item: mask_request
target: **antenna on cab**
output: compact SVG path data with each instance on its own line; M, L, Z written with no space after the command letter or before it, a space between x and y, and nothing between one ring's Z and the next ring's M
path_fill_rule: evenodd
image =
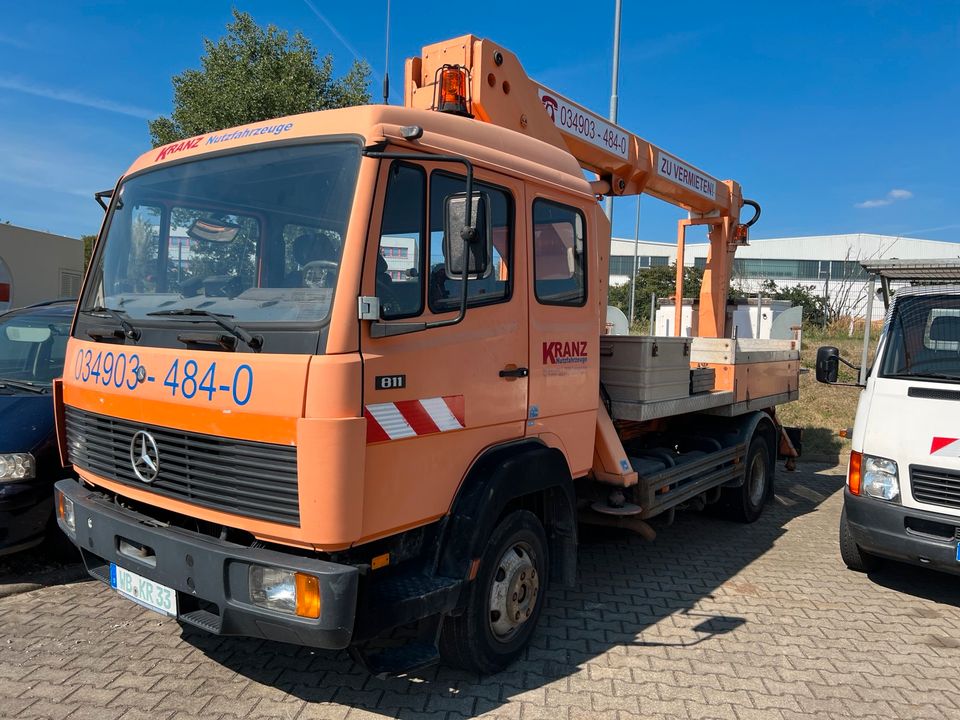
M390 28L390 0L386 0L386 20L385 43L385 66L383 84L383 98L384 104L389 104L389 50Z

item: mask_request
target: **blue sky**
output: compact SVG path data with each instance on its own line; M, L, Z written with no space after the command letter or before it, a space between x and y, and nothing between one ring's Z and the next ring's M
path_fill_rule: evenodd
M867 0L822 2L650 3L626 1L623 14L619 124L720 178L735 178L765 209L754 238L865 231L960 242L960 2ZM0 37L0 220L69 235L97 232L102 215L91 193L109 187L149 143L146 120L171 111L171 76L198 63L204 37L220 37L233 5L251 13L257 21L303 32L344 71L354 56L368 59L375 71L373 95L379 99L384 60L385 0L359 4L321 0L168 2L95 2L4 3ZM613 1L440 3L393 0L390 69L394 100L399 101L404 57L417 54L421 45L468 32L492 38L516 52L532 77L605 115L609 105ZM673 241L678 210L645 197L639 234L645 239ZM633 237L636 208L634 198L615 201L615 236Z

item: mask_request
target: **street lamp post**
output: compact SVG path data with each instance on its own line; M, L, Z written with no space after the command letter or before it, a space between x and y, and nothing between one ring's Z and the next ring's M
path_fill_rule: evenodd
M612 73L612 80L610 104L609 119L614 125L617 123L618 107L618 85L620 50L621 4L621 0L616 0L615 5L614 38ZM612 202L612 196L608 195L605 204L605 212L611 224L611 235L612 233L613 207Z

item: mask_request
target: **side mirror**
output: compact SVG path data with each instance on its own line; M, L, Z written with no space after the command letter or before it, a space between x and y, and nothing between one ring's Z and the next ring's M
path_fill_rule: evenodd
M490 204L483 193L473 192L470 223L475 230L474 239L466 245L469 258L467 265L463 256L464 240L461 233L466 227L466 213L467 205L466 194L459 194L448 196L445 201L443 249L445 257L445 272L448 279L455 280L462 279L465 264L470 279L486 278L493 270L490 260L492 253L492 237L490 217Z
M839 352L838 348L831 346L823 346L818 349L816 361L816 381L823 383L836 383L838 379L839 359Z

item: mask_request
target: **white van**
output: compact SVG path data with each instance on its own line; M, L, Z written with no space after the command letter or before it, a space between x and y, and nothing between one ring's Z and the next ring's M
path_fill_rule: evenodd
M869 572L882 557L960 574L960 355L960 284L901 287L890 303L890 280L942 280L954 268L954 278L960 277L960 263L891 260L863 263L874 275L868 291L868 305L878 277L889 308L872 367L859 368L862 391L857 410L840 526L841 557L850 569ZM837 383L838 362L842 362L837 348L823 346L818 350L816 376L819 382ZM863 365L867 357L869 329L864 344Z

